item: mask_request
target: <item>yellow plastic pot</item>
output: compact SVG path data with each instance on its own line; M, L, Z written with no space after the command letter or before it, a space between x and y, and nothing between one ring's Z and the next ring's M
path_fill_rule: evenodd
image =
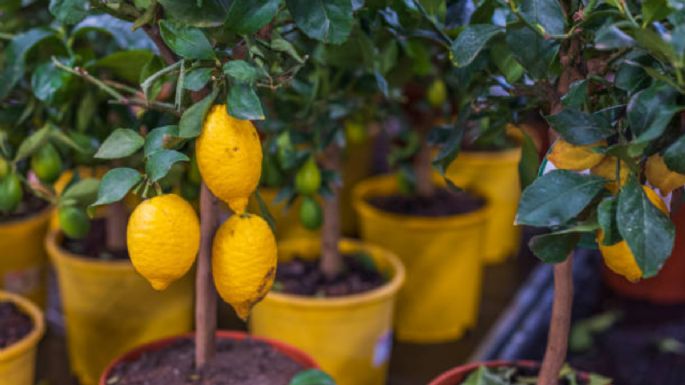
M275 233L278 239L310 237L318 237L320 231L311 231L302 226L299 220L299 211L301 200L299 199L292 205L289 208L284 201L276 203L275 199L279 191L278 188L260 187L259 192L269 211L274 220L276 229ZM250 202L249 212L260 213L258 204L254 198Z
M391 253L376 246L344 239L340 244L340 252L345 253L363 251L373 258L377 266L390 280L384 286L368 292L344 297L326 298L307 297L271 292L253 310L249 323L251 332L256 335L280 340L296 347L311 355L324 371L332 375L338 385L381 385L386 383L387 366L391 349L393 313L396 295L404 280L404 269L398 258ZM283 241L279 246L279 260L286 261L296 256L315 259L320 255L320 240L303 238Z
M457 339L469 328L476 325L481 288L482 262L482 249L486 222L487 206L470 213L445 217L417 217L384 212L368 203L367 199L374 196L384 196L397 193L398 188L395 176L381 176L365 180L354 188L354 205L359 215L362 239L391 251L399 256L407 270L407 281L399 294L395 321L397 338L402 341L422 343L442 342Z
M61 241L61 234L53 230L48 233L45 244L56 269L66 324L68 350L71 367L82 385L95 385L101 373L111 360L136 346L158 339L188 332L192 329L193 294L192 275L188 275L164 291L158 292L151 288L150 284L135 271L129 260L108 261L91 259L70 253L58 246Z
M43 210L27 217L0 223L0 247L2 251L0 259L0 289L16 293L29 299L42 308L45 304L46 290L47 256L42 241L45 237L52 210L50 206Z
M29 334L17 342L3 349L0 349L0 385L34 385L34 378L37 346L45 331L45 325L42 312L34 303L16 294L0 291L0 302L9 301L18 306L20 310L31 318L33 328Z
M484 252L485 263L492 264L502 262L508 257L515 254L519 250L521 235L520 227L514 225L514 221L520 196L520 184L518 166L521 156L521 149L518 147L502 151L482 152L461 152L457 158L448 169L446 174L457 186L475 191L486 197L490 203Z

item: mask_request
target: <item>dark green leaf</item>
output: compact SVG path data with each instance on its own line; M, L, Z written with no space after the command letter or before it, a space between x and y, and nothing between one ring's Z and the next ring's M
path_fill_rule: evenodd
M211 94L200 101L194 104L185 111L182 116L179 123L179 137L184 138L193 138L199 136L201 132L204 120L215 99L218 94L218 88L214 88Z
M518 63L508 46L501 41L497 41L492 43L491 44L489 49L490 59L504 75L508 83L513 83L519 80L526 70Z
M581 107L585 102L587 98L588 92L588 81L584 79L572 83L567 94L562 97L562 102L565 107Z
M209 68L198 68L190 71L186 73L184 85L185 89L192 91L198 91L204 87L208 83L211 78L213 69Z
M231 5L235 0L159 0L159 2L163 7L166 13L174 19L189 25L197 27L214 27L222 25L226 21Z
M213 60L215 56L212 46L202 30L194 27L185 26L177 23L170 22L162 19L159 23L160 27L160 32L163 39L172 51L184 58L190 59Z
M299 63L304 63L304 60L294 47L292 43L280 37L276 37L271 40L270 45L271 49L275 51L287 53L291 57Z
M643 19L643 25L648 25L655 21L660 20L668 16L671 11L668 6L667 0L645 0L641 2L642 7L641 7Z
M487 24L480 24L478 25L470 25L465 28L452 43L451 48L451 56L453 64L458 67L462 67L471 63L475 58L486 46L491 39L505 31L498 26Z
M543 79L549 76L549 69L556 57L559 47L558 43L553 40L546 40L534 31L526 27L520 27L516 28L508 28L505 36L505 40L511 51L518 61L534 79Z
M528 244L531 250L539 259L545 263L556 263L563 262L573 250L576 246L579 240L579 234L572 232L564 232L560 233L553 233L533 236Z
M63 204L67 202L73 202L80 206L87 206L93 203L97 198L100 181L93 178L89 178L85 179L82 179L66 188L59 198L59 202Z
M255 91L254 87L246 83L235 83L230 87L227 98L227 110L230 115L238 119L245 120L261 120L265 119L260 100Z
M159 127L154 129L149 132L145 139L144 150L144 156L148 157L155 152L166 149L170 149L166 145L171 138L178 136L178 126L173 125Z
M667 61L677 61L678 59L671 45L668 44L658 33L651 29L643 28L636 28L631 30L633 36L640 46L658 58Z
M33 92L37 99L48 103L52 103L59 92L65 88L71 78L71 74L58 68L51 61L38 66L33 73L31 80L31 84Z
M231 80L241 83L253 84L257 80L264 75L263 70L242 60L233 60L224 64L223 71Z
M522 0L519 5L522 16L532 25L542 29L542 33L553 35L562 35L565 31L565 18L558 0Z
M97 201L90 206L95 206L107 204L119 201L125 197L129 190L142 180L142 175L134 169L128 168L116 168L107 172L103 177L100 183Z
M127 21L116 18L108 14L100 14L86 17L84 20L75 26L70 37L73 39L82 37L90 32L95 32L108 35L115 41L117 46L123 50L138 49L146 49L152 51L156 51L156 46L147 36L142 29L132 30L132 23ZM96 39L101 38L96 35Z
M618 200L613 197L608 197L601 201L597 208L598 220L601 228L604 233L604 238L603 245L613 245L622 240L618 227L617 218Z
M577 145L584 145L591 144L608 137L616 133L608 121L598 114L592 114L572 108L566 108L554 115L547 116L546 119L554 130L558 132L567 142Z
M641 142L648 142L662 135L666 128L673 118L673 117L682 108L676 105L675 99L677 94L675 90L669 86L662 83L656 83L650 87L635 94L631 99L627 107L627 116L630 129L636 137L635 140Z
M650 202L642 188L635 178L631 178L622 188L618 197L617 223L620 234L627 242L638 265L643 273L643 277L648 278L656 275L671 254L674 245L675 231L674 225L668 217Z
M322 371L318 369L308 369L298 373L290 380L289 385L336 385L335 381L329 375Z
M126 157L131 155L143 147L145 140L135 131L131 129L118 128L113 131L101 145L94 157L100 159L114 159Z
M562 225L572 219L584 209L604 187L606 179L593 175L584 175L565 170L555 170L538 178L524 190L520 200L515 223L541 227L549 227Z
M336 44L341 44L349 37L353 24L353 10L351 0L286 0L287 6L297 25L307 36L327 43Z
M608 25L598 30L595 36L595 47L600 50L610 50L622 48L628 48L635 45L635 40L627 34L614 25Z
M145 166L146 174L150 181L156 182L166 176L170 169L176 162L183 161L189 161L190 159L184 154L174 150L168 150L164 149L152 153L147 160Z
M518 165L521 189L525 189L529 185L534 182L538 175L538 171L540 163L537 147L531 138L525 131L521 130L524 137L521 150L522 152L520 161Z
M253 34L266 25L273 19L277 12L281 0L232 0L225 25L231 30L241 34Z
M50 0L49 9L50 13L59 21L66 24L75 24L83 20L88 15L88 0Z
M663 155L664 161L669 169L678 173L685 174L685 134L679 138L667 148Z
M459 154L464 133L464 126L461 124L457 124L451 130L449 135L437 155L432 162L435 168L443 175L445 175L446 170Z
M15 156L14 161L16 162L30 156L48 141L50 134L52 130L51 126L45 124L45 126L32 134L23 141L19 147Z
M266 220L273 232L277 231L276 230L276 224L275 220L269 210L269 205L265 202L258 189L254 191L254 196L258 204L260 216Z
M128 50L124 51L118 51L106 56L95 63L95 68L102 68L110 70L117 77L130 83L134 84L138 83L143 69L149 61L153 58L153 54L148 50Z
M0 75L0 100L5 98L24 74L26 57L29 51L39 43L47 38L55 36L54 31L42 28L36 28L15 36L4 50L2 54L4 57L4 66Z

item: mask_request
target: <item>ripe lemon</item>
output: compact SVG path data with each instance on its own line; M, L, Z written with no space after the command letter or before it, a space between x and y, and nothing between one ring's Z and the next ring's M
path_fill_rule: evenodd
M588 169L593 167L600 163L606 156L591 149L607 145L605 140L590 145L578 146L572 144L560 138L554 144L551 151L548 155L548 159L559 169L571 170L578 171Z
M215 105L210 110L204 122L202 132L196 143L196 157L199 170L201 175L208 187L217 197L226 202L233 211L237 213L244 212L249 196L256 188L260 178L262 163L262 149L259 137L253 124L247 120L239 120L228 115L225 105Z
M275 276L277 260L276 241L269 225L261 217L251 214L245 213L240 215L234 215L221 225L214 238L212 253L212 269L216 288L222 299L231 305L241 319L246 319L252 307L257 303L267 294L271 287Z
M600 176L612 181L607 183L605 187L614 194L619 191L619 184L616 180L616 173L618 165L617 158L613 156L607 156L597 165L591 168L591 173ZM620 163L620 186L624 185L627 181L630 174L630 170L627 164L621 160Z
M632 282L636 282L641 278L643 274L635 259L625 239L613 245L604 245L604 232L598 229L596 240L605 263L609 269L618 274L623 276L628 280ZM660 210L668 215L668 208L661 198L651 189L647 186L643 186L643 190L650 201Z
M295 176L295 185L297 192L303 195L310 195L315 193L320 189L322 178L321 173L313 157L310 157L298 171Z
M177 195L173 194L165 194L148 199L139 204L132 213L127 226L127 242L130 258L136 270L147 279L155 290L163 290L173 281L183 276L191 267L196 257L200 243L200 226L198 218L194 210L190 204Z
M660 190L664 194L669 194L674 190L685 185L685 175L669 170L662 157L659 153L648 158L645 167L645 174L647 179L652 185Z

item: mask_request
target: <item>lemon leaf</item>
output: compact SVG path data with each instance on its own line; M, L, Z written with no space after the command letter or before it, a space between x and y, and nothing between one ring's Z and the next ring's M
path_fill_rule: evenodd
M173 150L160 150L151 154L146 163L145 167L147 176L152 182L156 182L166 176L173 165L178 162L183 161L188 161L191 159L184 154Z
M114 159L126 157L131 155L140 149L144 145L145 141L138 133L131 129L118 128L113 131L102 144L94 156L95 158L102 159Z
M132 188L142 180L142 176L137 170L130 168L116 168L107 172L103 177L99 186L97 201L90 206L92 207L112 203L123 199L130 190Z

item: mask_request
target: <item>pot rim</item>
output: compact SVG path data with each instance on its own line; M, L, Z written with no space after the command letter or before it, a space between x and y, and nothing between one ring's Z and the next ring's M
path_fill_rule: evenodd
M264 301L274 302L279 304L310 308L339 308L378 302L390 297L396 294L402 286L405 280L405 267L397 256L393 253L369 242L344 238L341 239L339 247L348 247L367 251L375 256L380 256L388 262L393 272L391 280L372 290L360 293L337 297L330 297L326 298L303 296L270 291L265 298ZM298 238L286 239L279 242L279 250L284 247L293 246L304 242L313 243L320 243L320 239L313 237L308 238Z
M104 260L96 259L73 253L63 248L59 245L59 241L63 238L62 232L57 229L50 229L47 233L44 243L49 256L56 264L57 261L73 265L84 267L105 269L108 271L116 270L121 271L128 271L134 268L130 260Z
M432 380L428 385L461 385L455 382L460 375L459 381L464 381L466 376L471 372L481 366L492 367L501 367L505 366L510 367L522 367L533 368L541 366L538 361L528 360L494 360L490 361L478 361L458 366L444 372L440 375ZM588 377L587 372L578 372L579 375L583 377Z
M428 230L447 227L455 227L470 226L479 223L486 223L488 213L491 209L491 205L487 198L475 191L469 191L483 200L484 204L476 210L466 213L437 217L408 215L388 212L375 207L367 201L367 198L373 195L372 191L387 184L391 183L392 175L387 174L364 179L355 185L352 192L353 206L356 212L362 217L366 217L401 222L402 227L417 228ZM397 189L396 184L389 190L394 191Z
M246 338L250 338L267 343L289 358L305 368L312 369L316 369L320 368L316 362L310 355L295 347L281 341L269 338L256 336L241 331L225 330L217 330L215 336L220 339L224 339L241 340ZM161 349L174 342L181 339L193 338L196 332L190 332L180 335L167 337L146 343L138 346L120 355L112 360L107 366L102 373L99 380L99 385L107 385L107 378L115 366L122 362L135 360L141 355L146 352Z
M44 334L45 330L45 323L42 312L39 307L29 300L19 295L5 291L0 290L0 301L7 301L12 302L19 307L21 311L28 315L31 319L32 323L32 328L31 332L18 341L0 350L0 361L6 361L23 354L36 346Z
M38 226L43 222L49 220L53 212L54 206L49 203L46 207L38 211L29 214L25 216L18 217L10 220L4 221L0 223L0 230L4 227L9 227L26 225L29 226L33 225Z

